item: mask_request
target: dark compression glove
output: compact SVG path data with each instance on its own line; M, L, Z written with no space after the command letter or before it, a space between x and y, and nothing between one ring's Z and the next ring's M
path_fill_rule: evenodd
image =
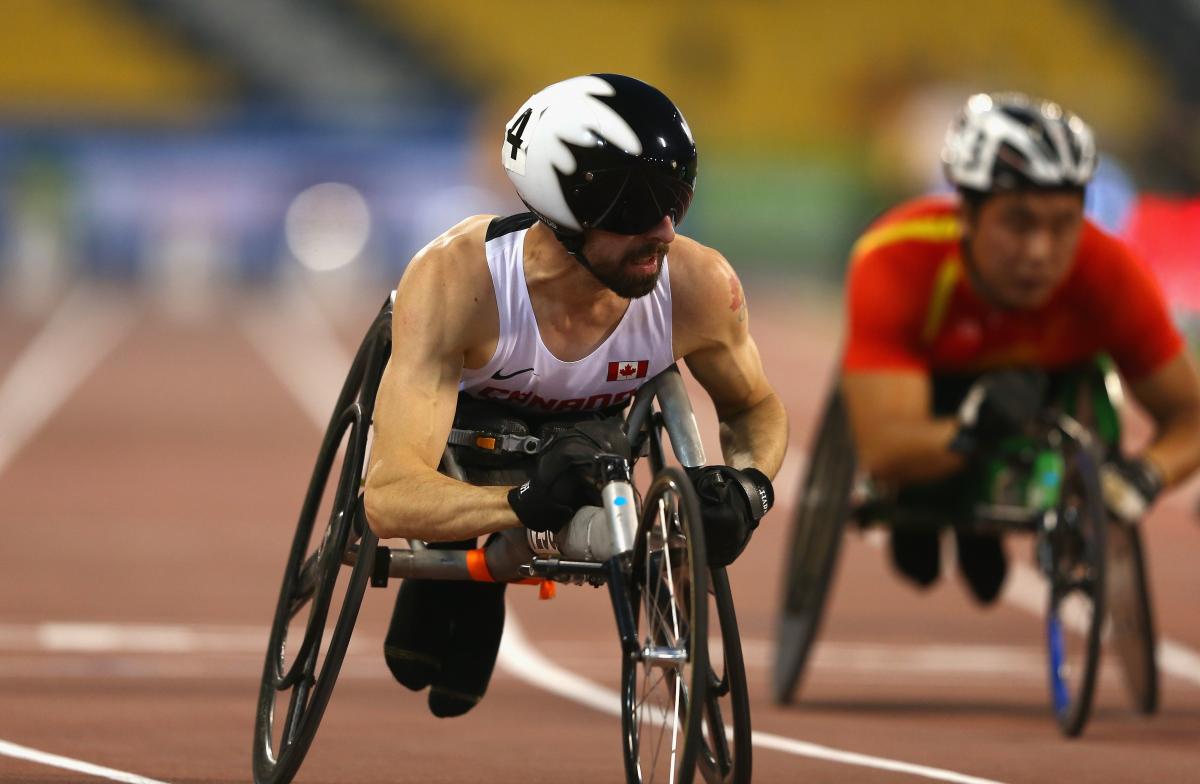
M1041 371L1012 369L992 372L984 375L972 385L958 410L959 429L951 444L951 449L965 454L973 452L980 446L992 444L1006 436L1018 434L1036 420L1043 407L1047 384L1046 376Z
M1154 465L1144 458L1128 458L1116 457L1101 468L1102 493L1107 510L1117 519L1130 524L1139 522L1165 486L1161 474Z
M509 491L508 502L524 526L532 530L558 532L573 516L580 507L587 505L601 505L600 480L597 457L607 454L629 459L630 446L619 419L606 420L583 422L552 437L541 450L532 477L522 485Z
M724 567L733 562L745 548L753 532L774 502L773 486L767 476L753 467L741 470L719 465L700 468L691 475L700 500L708 562L710 567Z

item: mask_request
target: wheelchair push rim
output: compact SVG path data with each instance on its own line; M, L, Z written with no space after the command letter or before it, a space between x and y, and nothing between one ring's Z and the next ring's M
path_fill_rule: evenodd
M1049 589L1046 629L1048 677L1052 709L1061 732L1068 737L1078 736L1086 723L1091 709L1101 653L1101 634L1105 617L1105 573L1107 520L1101 500L1096 462L1088 449L1081 447L1070 450L1063 479L1063 490L1054 521L1039 533L1042 565L1048 577Z
M720 643L709 651L709 673L701 726L701 742L697 768L706 784L745 784L751 780L753 748L749 701L743 656L732 594L726 569L718 568L709 572L709 617L717 617ZM713 649L720 653L720 661L715 660Z
M699 748L700 725L709 671L707 657L707 572L698 501L689 479L678 469L666 468L656 478L646 494L631 563L629 599L637 635L638 651L622 660L622 717L627 781L640 783L685 784L693 780Z
M1157 712L1159 691L1156 649L1157 637L1139 528L1119 522L1109 522L1107 544L1108 558L1106 576L1112 648L1116 652L1127 691L1135 709L1146 716Z
M310 747L341 668L373 564L371 558L357 558L346 580L339 579L345 554L355 545L360 552L372 552L378 540L365 524L359 492L363 474L376 389L388 352L387 331L390 320L386 308L360 347L338 399L334 415L322 441L294 535L269 637L256 713L252 762L255 784L285 784L294 777ZM309 612L291 663L287 662L289 627L306 607ZM331 477L336 479L327 520L311 553L313 535ZM340 583L345 588L331 629L328 623ZM286 706L281 716L276 707L285 700Z
M773 699L778 704L793 703L810 652L819 632L841 545L846 518L850 515L850 496L856 468L852 441L840 392L834 390L827 402L803 482L789 544L785 591L779 624L773 682Z

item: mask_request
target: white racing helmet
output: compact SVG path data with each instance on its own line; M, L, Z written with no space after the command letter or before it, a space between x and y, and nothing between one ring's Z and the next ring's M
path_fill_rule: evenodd
M958 116L948 128L942 153L944 171L949 182L959 188L982 193L1027 187L1050 189L1083 189L1092 178L1098 163L1093 131L1076 115L1049 101L1032 99L1020 93L979 93L971 96Z
M579 242L584 230L593 228L630 235L646 232L668 216L678 225L691 204L696 179L697 151L690 129L676 106L659 90L636 79L611 73L575 77L550 85L527 100L506 124L500 156L507 174L523 202L566 243Z

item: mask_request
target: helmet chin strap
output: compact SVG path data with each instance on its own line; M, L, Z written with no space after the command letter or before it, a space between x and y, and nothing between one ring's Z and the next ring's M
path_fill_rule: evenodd
M583 253L582 249L584 242L583 233L567 234L552 228L552 231L569 255L579 263L594 276L596 276L593 266Z
M532 207L528 202L522 199L523 203L545 227L549 229L570 256L574 259L590 273L599 280L591 263L582 252L584 241L583 232L568 233L560 229L557 224Z

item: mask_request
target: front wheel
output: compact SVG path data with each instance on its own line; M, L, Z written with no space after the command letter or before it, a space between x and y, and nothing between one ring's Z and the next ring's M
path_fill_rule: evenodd
M700 743L700 729L709 669L707 657L707 570L699 503L689 479L679 469L666 468L657 475L646 494L631 563L628 592L637 636L637 647L622 662L622 717L626 779L633 784L685 784L693 780Z
M1049 592L1046 625L1049 685L1052 705L1059 728L1065 736L1074 737L1081 733L1090 713L1101 653L1101 634L1105 617L1105 580L1107 520L1101 497L1096 461L1088 450L1079 446L1067 454L1060 502L1054 515L1048 518L1041 531L1042 567L1048 578Z

